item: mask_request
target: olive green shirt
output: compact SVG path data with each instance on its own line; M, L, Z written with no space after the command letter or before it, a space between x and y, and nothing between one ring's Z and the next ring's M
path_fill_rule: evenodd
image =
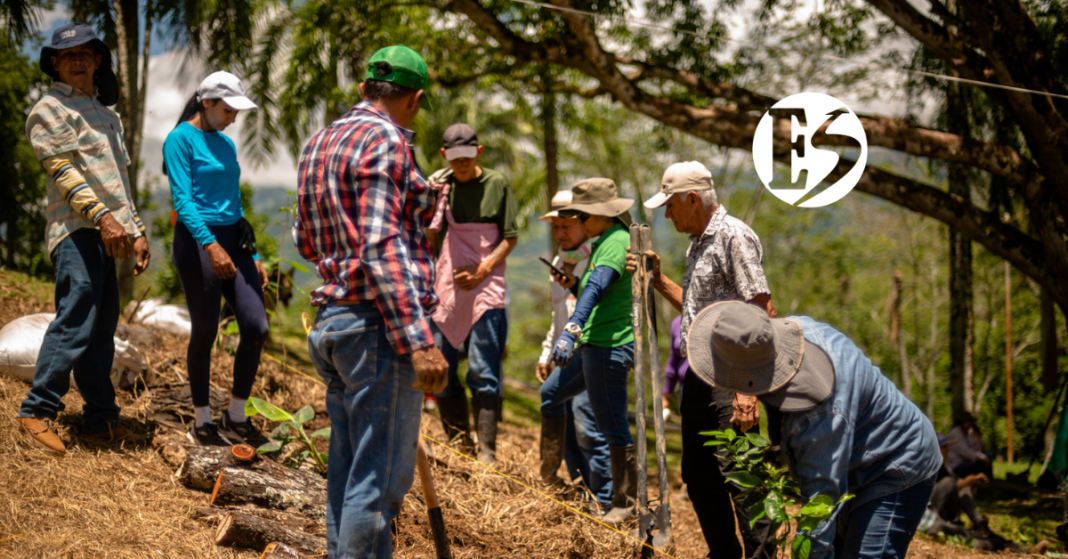
M518 236L517 202L509 180L504 174L491 169L482 168L482 175L467 182L457 182L454 175L450 175L449 207L456 223L497 223L503 239L514 238ZM443 227L441 238L446 234L447 222Z
M593 309L583 329L582 344L603 347L619 347L634 341L632 317L631 319L633 300L631 289L632 274L626 272L625 265L627 249L630 244L630 235L627 229L617 223L610 228L593 244L589 262L580 283L580 292L585 289L592 271L599 266L609 266L621 275L605 289L600 299Z

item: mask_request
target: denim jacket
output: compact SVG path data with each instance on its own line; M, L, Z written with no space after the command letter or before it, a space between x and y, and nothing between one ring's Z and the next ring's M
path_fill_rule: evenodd
M805 501L824 493L836 501L842 494L849 493L855 496L837 511L838 522L843 528L850 510L864 503L933 479L942 462L934 428L918 407L908 400L845 335L825 324L802 316L789 318L801 324L805 341L824 349L835 368L836 382L832 396L810 411L782 413L783 454ZM811 559L834 557L833 542L837 527L834 522L822 522L812 534Z

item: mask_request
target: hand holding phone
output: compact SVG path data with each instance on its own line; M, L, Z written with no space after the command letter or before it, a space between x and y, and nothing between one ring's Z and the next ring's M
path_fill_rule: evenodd
M570 289L573 284L575 283L576 279L557 268L549 261L543 257L539 257L539 260L548 266L557 282L566 289Z

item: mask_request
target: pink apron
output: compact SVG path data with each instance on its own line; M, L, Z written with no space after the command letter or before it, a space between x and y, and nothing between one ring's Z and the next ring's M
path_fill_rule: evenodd
M497 224L489 223L456 223L446 203L440 203L431 229L439 229L442 216L448 223L448 228L436 266L436 280L434 288L441 302L432 317L436 325L454 348L459 347L466 340L471 329L487 309L505 309L505 264L498 266L473 290L464 290L454 284L453 269L466 266L478 266L496 247L500 241L501 234ZM449 188L443 188L439 200L447 200Z

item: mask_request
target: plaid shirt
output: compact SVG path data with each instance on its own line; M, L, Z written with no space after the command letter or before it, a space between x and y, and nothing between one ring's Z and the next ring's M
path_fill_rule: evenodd
M324 284L311 292L312 304L319 305L332 300L375 301L386 322L388 338L398 353L406 353L434 345L428 318L439 302L434 292L435 270L430 246L425 233L433 213L434 197L416 162L411 142L414 133L393 123L384 112L368 102L362 102L313 137L303 151L298 164L298 212L293 228L293 239L302 256L315 264Z
M127 167L129 159L123 144L123 131L118 114L91 97L65 83L56 82L32 108L27 118L26 131L38 159L42 161L49 157L63 154L83 177L86 184L131 236L143 229L130 195ZM72 207L65 194L56 183L59 173L47 177L47 246L50 254L70 233L81 228L95 228L94 222L87 216Z

